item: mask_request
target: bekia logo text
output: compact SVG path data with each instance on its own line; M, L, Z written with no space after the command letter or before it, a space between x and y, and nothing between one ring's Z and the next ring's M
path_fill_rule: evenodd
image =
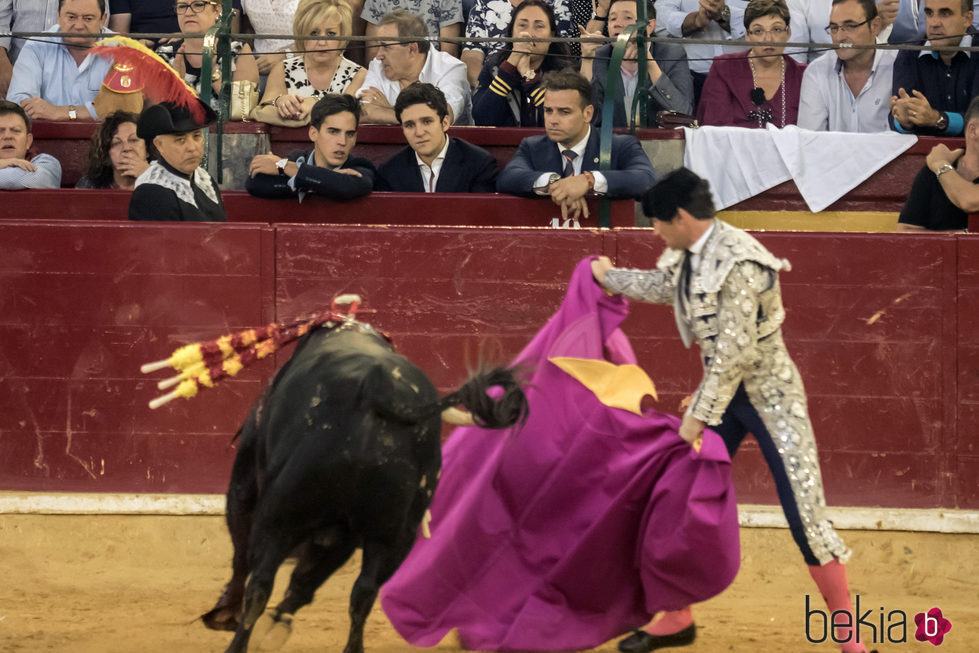
M829 639L838 644L856 641L866 643L907 643L908 616L903 610L887 610L882 606L875 610L861 611L861 597L856 595L853 615L843 610L835 611L830 615L824 611L813 607L809 594L805 596L806 638L811 643L822 643ZM926 612L918 613L913 617L916 628L914 639L940 646L951 627L950 621L943 616L940 608L934 607Z

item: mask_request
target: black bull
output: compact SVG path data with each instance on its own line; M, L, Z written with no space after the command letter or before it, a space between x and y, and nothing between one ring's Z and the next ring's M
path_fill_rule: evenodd
M273 650L283 645L290 632L293 613L313 600L314 591L360 547L363 551L361 571L353 587L350 602L350 631L345 653L362 653L364 625L381 585L388 580L408 554L437 484L441 466L441 410L462 403L481 425L497 429L511 426L526 417L527 402L511 370L497 369L478 374L457 391L441 399L427 376L368 325L352 322L335 329L320 328L306 335L256 404L243 425L227 497L227 521L234 548L233 575L216 605L203 619L209 628L237 631L227 651ZM299 556L283 602L260 621L268 602L278 566L291 554ZM498 401L490 398L485 390L498 385L505 391ZM248 644L257 621L253 644Z

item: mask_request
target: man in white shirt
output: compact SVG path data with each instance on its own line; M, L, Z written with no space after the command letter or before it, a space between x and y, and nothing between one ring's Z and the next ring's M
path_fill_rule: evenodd
M377 34L380 44L376 58L371 61L365 81L358 95L364 106L364 122L396 124L397 120L393 107L401 90L417 81L430 83L442 90L449 105L451 123L458 125L473 125L471 92L465 64L460 60L444 52L436 50L429 45L427 27L421 17L399 9L384 16L378 25ZM398 37L418 39L410 41L398 41Z
M12 102L0 101L0 190L16 190L32 188L59 188L61 180L61 165L52 155L40 154L28 160L28 152L34 140L30 132L30 121L23 109Z
M819 131L868 132L889 131L888 118L893 70L897 52L892 50L858 49L846 46L873 46L884 25L873 0L833 0L828 31L835 45L842 47L815 60L806 68L801 88L798 127Z

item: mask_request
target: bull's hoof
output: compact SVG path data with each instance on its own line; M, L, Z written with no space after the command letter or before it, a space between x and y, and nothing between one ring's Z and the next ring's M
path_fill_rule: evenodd
M239 625L238 614L240 606L236 607L230 606L217 606L200 617L206 627L213 630L226 631L235 631Z
M253 629L248 650L248 653L278 651L286 642L291 634L293 616L289 614L278 614L274 612L264 614L256 623Z

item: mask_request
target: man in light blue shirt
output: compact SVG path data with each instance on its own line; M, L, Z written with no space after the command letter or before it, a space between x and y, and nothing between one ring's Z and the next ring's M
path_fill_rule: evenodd
M46 154L39 154L31 159L27 158L33 140L30 131L30 121L20 106L8 101L0 101L0 190L17 190L33 188L59 188L61 179L61 165L53 156Z
M656 34L662 36L689 37L692 43L684 45L694 86L694 106L699 103L701 89L715 57L742 49L714 45L696 44L695 39L724 40L735 40L743 38L745 31L743 21L747 0L662 0L657 0L656 5L657 23Z
M105 0L60 0L57 25L46 31L71 33L71 36L31 41L19 53L7 95L8 100L20 104L31 120L92 120L97 118L93 102L111 65L110 61L89 54L89 50L98 38L109 33L105 28L107 17Z
M871 132L884 132L889 130L888 117L890 103L893 66L898 52L891 50L857 49L849 46L873 46L882 28L882 20L878 13L874 0L833 0L827 31L840 49L825 54L809 64L803 77L797 126L816 131Z

